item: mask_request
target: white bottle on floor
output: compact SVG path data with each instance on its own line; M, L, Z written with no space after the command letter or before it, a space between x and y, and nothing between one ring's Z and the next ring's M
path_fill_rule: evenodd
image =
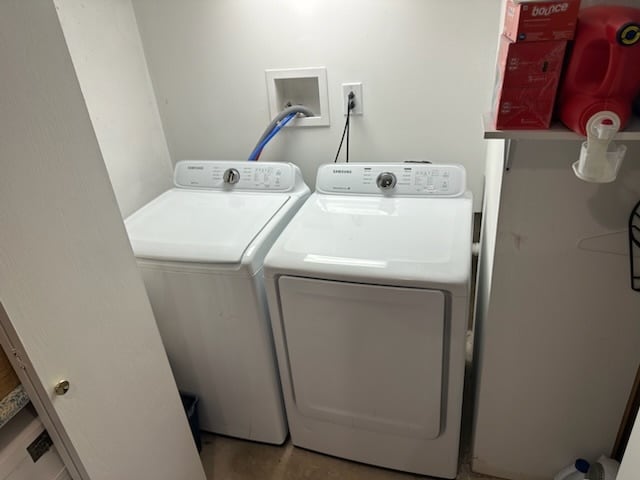
M574 464L570 465L566 467L554 476L554 480L584 480L586 474L590 467L590 463L583 459L577 459Z
M588 480L615 480L617 476L620 464L615 460L602 455L598 458L597 462L591 465L585 477Z

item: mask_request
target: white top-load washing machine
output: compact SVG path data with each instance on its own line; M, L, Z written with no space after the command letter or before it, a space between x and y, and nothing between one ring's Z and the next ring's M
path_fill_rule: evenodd
M200 425L203 430L253 440L277 444L285 441L287 429L263 282L263 259L280 232L310 194L298 168L290 163L207 161L181 161L175 167L174 188L161 195L125 220L126 226L178 387L199 396Z
M265 259L265 281L291 437L294 445L352 460L420 474L454 478L457 472L465 359L465 339L469 302L472 232L472 199L466 189L464 168L454 165L353 163L321 166L317 176L317 189L285 229Z

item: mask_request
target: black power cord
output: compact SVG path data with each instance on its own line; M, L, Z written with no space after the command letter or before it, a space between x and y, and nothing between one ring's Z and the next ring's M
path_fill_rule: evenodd
M348 96L347 111L347 117L340 142L334 161L336 164L346 135L347 140L346 147L346 163L350 162L349 161L349 148L350 134L349 136L350 128L350 113L355 107L355 95L353 92L349 92Z
M634 291L640 292L640 261L636 260L640 252L640 200L634 207L629 218L629 244L630 252L629 257L630 261L631 287Z

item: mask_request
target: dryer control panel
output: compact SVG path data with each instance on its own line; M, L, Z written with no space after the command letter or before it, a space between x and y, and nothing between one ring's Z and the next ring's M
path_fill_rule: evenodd
M385 163L346 163L324 165L319 168L316 183L316 190L321 193L334 194L400 196L448 197L457 197L463 195L466 190L466 171L461 165L443 164Z
M294 188L296 181L296 173L297 167L289 163L267 162L186 160L177 162L174 173L174 183L176 187L225 190L264 191L276 191L285 192Z

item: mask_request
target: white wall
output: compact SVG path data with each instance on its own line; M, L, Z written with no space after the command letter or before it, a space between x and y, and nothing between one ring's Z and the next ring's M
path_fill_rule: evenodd
M264 69L327 66L332 127L294 128L281 133L266 149L261 159L292 161L301 167L308 183L314 183L316 166L333 161L343 126L340 83L363 81L365 116L353 120L351 132L351 161L395 161L411 158L463 163L467 168L476 203L476 211L480 209L485 156L480 117L489 106L493 78L500 0L470 0L459 2L441 0L209 0L134 0L134 7L173 162L189 158L246 159L269 119Z
M122 215L125 217L171 186L172 167L144 55L132 6L130 0L115 0L95 2L87 2L83 0L54 0L67 43L98 141Z

